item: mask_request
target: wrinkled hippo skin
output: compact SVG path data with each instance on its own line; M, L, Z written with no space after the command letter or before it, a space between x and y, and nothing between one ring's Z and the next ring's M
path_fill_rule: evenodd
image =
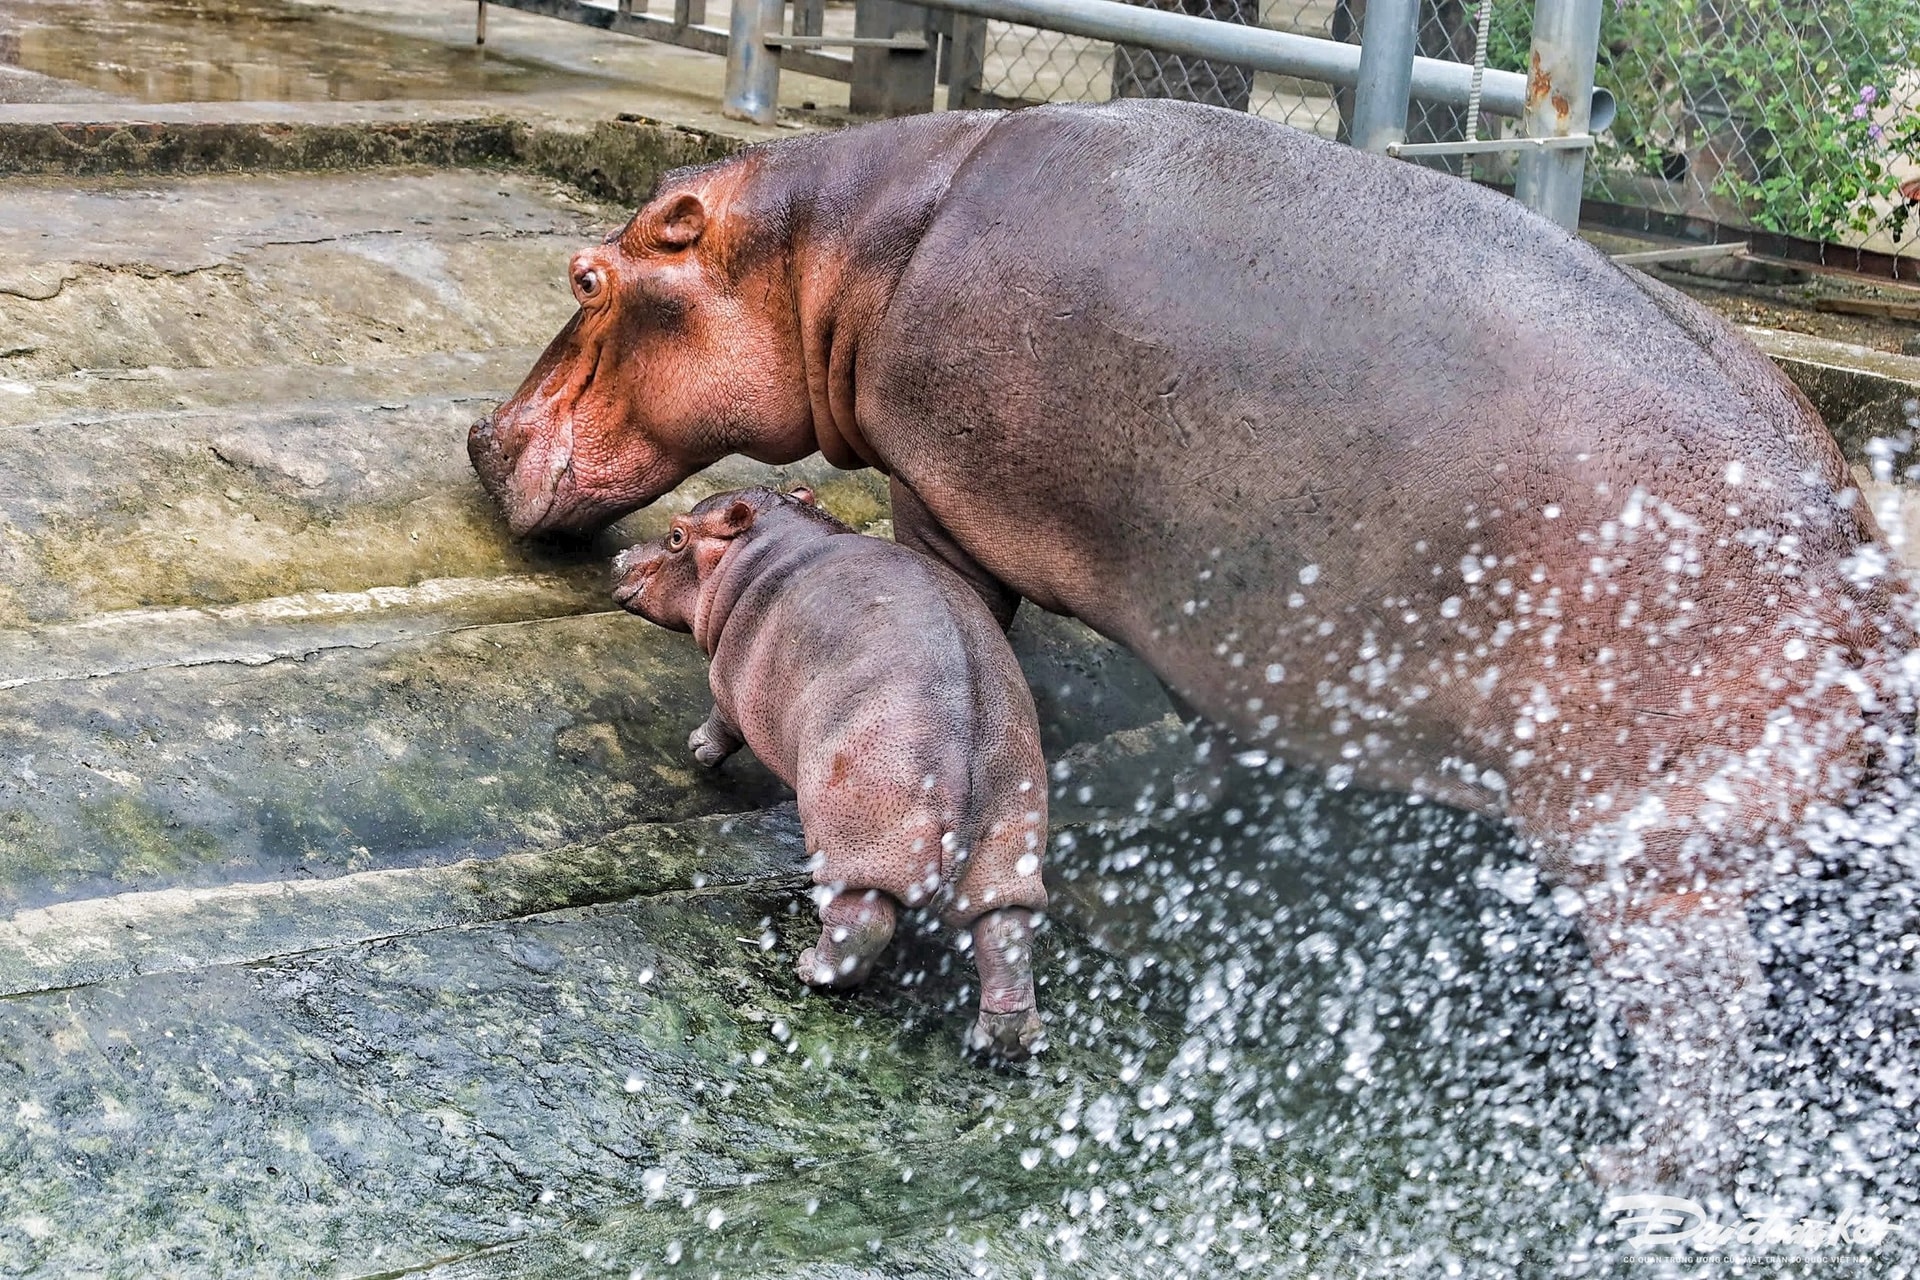
M1082 620L1133 650L1198 712L1242 741L1349 783L1407 791L1511 820L1578 915L1609 999L1638 1035L1645 1115L1633 1141L1595 1167L1641 1183L1724 1167L1749 1050L1748 1006L1760 985L1744 901L1821 806L1855 804L1875 771L1898 765L1911 716L1905 595L1839 452L1806 400L1748 341L1713 314L1492 192L1244 115L1174 102L1130 102L913 118L750 149L717 165L672 173L625 229L571 264L582 307L509 401L471 433L474 464L519 531L592 526L643 503L728 452L783 463L811 453L890 474L897 536L965 574L1004 621L1021 598ZM1423 246L1384 263L1378 245Z
M894 933L900 906L929 908L949 927L970 930L982 996L969 1047L1008 1061L1028 1058L1042 1040L1031 969L1033 914L1047 904L1039 865L1046 838L1046 784L1034 703L1004 634L969 583L920 553L855 533L813 504L812 493L755 488L710 497L673 522L661 541L624 551L615 561L615 599L625 608L662 626L691 633L709 658L714 710L688 741L700 763L715 768L743 743L796 791L822 923L820 938L797 961L800 978L819 987L848 987L864 981Z

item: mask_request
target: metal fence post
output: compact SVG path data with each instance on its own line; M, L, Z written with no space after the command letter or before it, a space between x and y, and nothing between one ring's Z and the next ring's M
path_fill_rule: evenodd
M916 49L855 46L848 106L854 113L893 116L930 112L934 104L936 61L932 40ZM926 35L929 27L927 10L895 0L855 0L855 37L881 40Z
M1382 152L1390 145L1405 140L1420 9L1419 0L1369 0L1364 17L1352 131L1353 145L1367 151Z
M780 67L778 51L766 44L767 35L781 33L784 14L784 0L733 0L722 111L727 116L766 125L774 124L777 109Z
M952 33L947 46L948 110L976 108L982 105L985 51L988 30L986 18L952 14Z
M1527 137L1573 137L1590 133L1590 113L1603 0L1537 0L1533 21L1531 67L1525 123ZM1523 152L1517 169L1515 194L1525 205L1571 231L1578 228L1586 154L1582 148Z

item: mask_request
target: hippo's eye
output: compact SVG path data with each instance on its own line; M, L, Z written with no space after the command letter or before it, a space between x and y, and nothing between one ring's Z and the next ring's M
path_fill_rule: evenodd
M666 544L670 550L680 550L686 543L686 534L684 529L680 527L673 527L667 535Z
M583 267L575 272L572 279L573 286L577 301L583 306L595 303L600 297L604 289L604 278L601 271L592 267Z

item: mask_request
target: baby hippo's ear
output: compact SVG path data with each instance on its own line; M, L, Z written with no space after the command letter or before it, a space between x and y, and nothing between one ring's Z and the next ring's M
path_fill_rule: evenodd
M807 505L818 506L818 500L815 493L811 488L804 486L797 486L788 491L790 496Z
M743 499L736 499L720 515L718 522L718 531L721 537L734 537L742 533L753 524L757 514L756 508L749 502Z

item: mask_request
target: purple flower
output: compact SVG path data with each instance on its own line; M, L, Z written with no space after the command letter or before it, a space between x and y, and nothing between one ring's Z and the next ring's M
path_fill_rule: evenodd
M1868 130L1868 135L1869 139L1875 142L1880 141L1883 133L1882 127L1878 124L1872 124Z
M1868 114L1868 106L1864 103L1859 103L1854 106L1852 110L1852 117L1857 120L1865 119Z
M1860 103L1871 104L1877 100L1877 87L1870 84L1861 88L1859 95Z

